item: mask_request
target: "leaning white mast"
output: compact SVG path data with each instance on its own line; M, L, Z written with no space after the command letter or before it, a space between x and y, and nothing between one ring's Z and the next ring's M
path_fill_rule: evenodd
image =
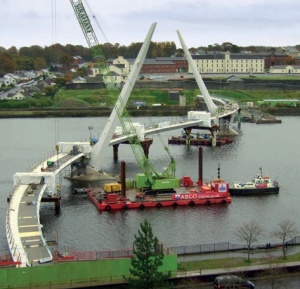
M134 86L135 82L143 64L150 45L151 40L157 23L153 23L150 28L142 46L138 55L135 61L127 80L120 93L120 98L123 105L127 105L126 104ZM118 117L116 109L114 108L111 114L103 131L99 140L93 148L91 153L91 157L89 165L98 171L99 171L104 159L103 148L108 146L117 125ZM120 99L114 107L119 107L119 110L123 108L120 104Z
M215 114L217 110L217 106L215 104L212 100L210 95L205 85L199 72L198 71L194 61L193 60L189 51L179 31L177 29L177 33L186 57L191 68L196 81L201 92L204 98L206 104L210 113L213 115Z

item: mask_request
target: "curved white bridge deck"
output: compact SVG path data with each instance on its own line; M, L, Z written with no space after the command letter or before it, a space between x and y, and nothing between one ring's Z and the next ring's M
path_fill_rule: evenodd
M142 136L142 137L166 131L168 131L185 128L190 127L198 127L196 126L210 128L212 122L218 122L220 118L222 118L230 116L234 116L238 111L239 107L234 108L224 109L218 113L214 116L209 116L209 121L206 117L206 119L187 119L187 120L175 123L164 121L158 124L158 127L152 128L147 128L143 131ZM133 136L131 135L118 135L118 136L110 141L109 146L114 145L127 141L130 136ZM233 121L233 117L232 118L231 122Z
M55 183L55 176L62 170L73 162L81 158L85 154L81 152L75 155L68 153L62 153L56 154L37 166L32 172L24 173L16 173L14 177L15 185L15 189L11 196L6 219L6 232L9 248L14 262L20 262L20 267L28 266L39 263L43 263L52 261L52 254L43 235L39 217L40 203L43 195L49 188L54 193ZM47 169L47 160L54 163L52 168ZM59 196L55 194L52 196L58 198Z

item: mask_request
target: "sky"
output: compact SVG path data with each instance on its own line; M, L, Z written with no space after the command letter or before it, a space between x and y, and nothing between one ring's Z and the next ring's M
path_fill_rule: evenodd
M273 47L290 46L300 44L300 0L294 0L197 0L82 0L91 19L92 24L98 39L99 43L109 42L113 44L117 43L127 46L135 42L143 42L152 23L157 23L152 41L156 42L171 41L175 42L177 48L181 48L176 31L180 31L185 43L188 48L220 44L227 42L243 47L252 45ZM43 47L52 45L56 43L88 46L69 0L0 0L0 22L1 26L0 45L7 49L13 46L19 49L20 47L36 45Z

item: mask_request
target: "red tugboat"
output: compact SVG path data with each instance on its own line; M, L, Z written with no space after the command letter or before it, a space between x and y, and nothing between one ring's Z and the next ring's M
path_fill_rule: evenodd
M189 206L220 204L224 204L231 203L231 198L229 192L229 184L226 182L218 178L206 184L203 183L202 179L202 149L200 146L199 151L199 181L196 183L188 176L183 177L180 181L180 186L172 192L169 191L165 192L160 191L156 194L147 195L141 190L134 188L126 189L125 172L125 163L122 161L121 176L121 183L116 183L106 184L103 189L98 190L91 188L87 189L88 196L100 211L109 211L133 209L156 208L166 207Z

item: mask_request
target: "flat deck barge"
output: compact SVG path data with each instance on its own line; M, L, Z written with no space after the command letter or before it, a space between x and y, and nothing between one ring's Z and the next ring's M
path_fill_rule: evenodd
M123 196L121 194L115 193L105 194L102 190L98 190L94 188L87 189L87 195L98 209L100 211L110 211L134 209L158 208L167 207L171 207L175 208L181 206L192 206L204 205L208 206L212 204L226 204L231 203L231 196L230 198L228 183L219 180L215 180L206 185L190 187L185 187L183 186L177 189L175 193L165 194L160 194L149 196L143 194L137 190L133 189L127 191L126 195L131 195L131 197Z
M172 136L172 137L168 139L168 144L187 145L185 144L194 145L200 146L198 145L205 146L212 146L212 142L211 138L206 139L204 138L192 138L188 140L185 138L180 137L176 136ZM233 141L233 139L224 137L225 138L218 138L216 142L217 147L218 146L222 146L227 144L231 144Z

